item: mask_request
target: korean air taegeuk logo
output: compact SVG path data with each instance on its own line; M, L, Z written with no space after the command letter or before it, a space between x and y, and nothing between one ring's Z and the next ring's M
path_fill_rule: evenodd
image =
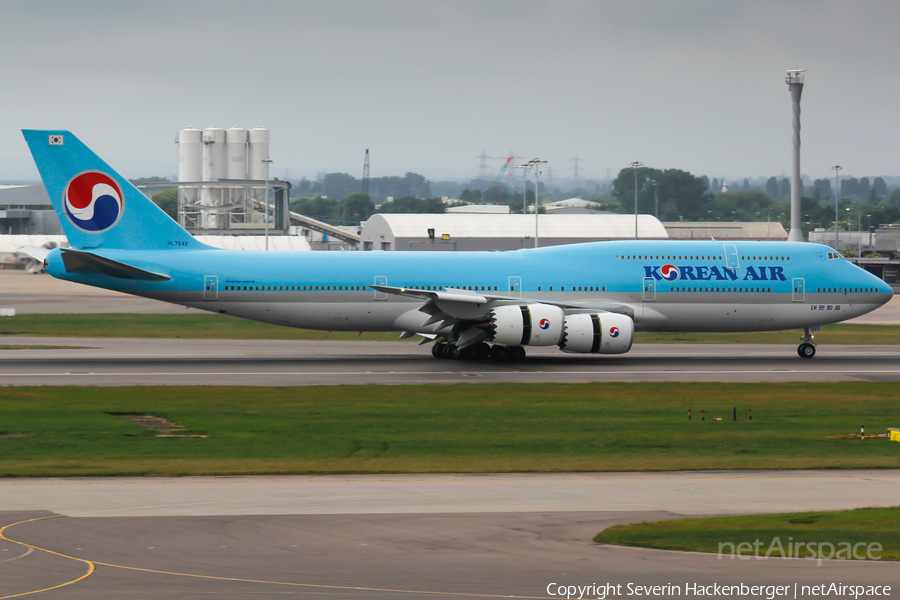
M74 176L66 186L64 193L64 207L66 216L73 225L84 232L99 233L106 231L116 224L124 212L123 195L120 187L114 179L105 173L97 171L87 171Z

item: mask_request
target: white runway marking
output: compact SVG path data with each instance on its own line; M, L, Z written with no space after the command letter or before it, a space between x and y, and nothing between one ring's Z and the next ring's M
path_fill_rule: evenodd
M760 375L774 373L796 374L813 373L821 373L851 375L860 375L887 374L900 375L900 369L868 370L840 370L826 368L820 369L716 370L683 370L675 369L645 370L547 371L539 370L499 372L479 371L317 371L309 372L287 371L257 371L228 372L220 371L188 372L162 372L156 371L122 372L21 373L0 374L0 378L31 377L127 377L153 375L167 377L202 376L223 376L236 377L259 376L407 376L420 375L453 375L468 376L491 375L552 375L556 376L577 375L660 375L664 374L703 375Z

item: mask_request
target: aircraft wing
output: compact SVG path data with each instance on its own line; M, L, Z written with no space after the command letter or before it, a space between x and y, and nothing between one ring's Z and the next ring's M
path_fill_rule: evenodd
M491 310L494 306L513 304L547 304L560 307L567 313L590 312L606 312L624 314L634 318L634 308L624 303L599 299L579 302L562 302L540 299L533 299L491 294L476 293L466 290L447 288L440 291L377 285L369 286L380 292L388 294L422 299L427 302L418 310L431 316L423 325L424 328L441 322L440 327L450 326L466 321L482 321L490 318Z

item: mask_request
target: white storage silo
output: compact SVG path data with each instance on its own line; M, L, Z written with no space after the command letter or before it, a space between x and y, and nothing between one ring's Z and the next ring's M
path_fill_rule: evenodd
M267 179L268 171L268 164L261 161L269 158L269 130L257 127L249 131L248 173L250 179L261 180Z
M202 140L203 144L202 181L212 181L226 178L227 170L225 130L215 127L211 127L203 130ZM201 205L210 206L221 206L221 191L219 187L204 186L201 192ZM213 210L205 210L201 220L201 227L208 228L214 228L218 227L217 213Z
M178 179L183 182L190 181L200 181L202 176L202 134L200 130L193 128L187 128L180 131L176 140L179 147L179 172ZM198 200L198 189L194 187L185 188L179 187L179 209L186 204L196 204ZM184 226L183 214L179 214L179 222Z
M225 131L227 165L226 174L227 179L247 179L247 130L237 127L233 127Z
M202 135L203 148L202 181L209 181L226 178L227 171L225 130L215 127L204 129Z
M180 131L178 135L177 141L179 145L179 181L200 181L202 174L201 166L202 162L202 136L199 130L192 128L187 128Z
M247 130L236 126L226 130L226 138L227 180L244 180L248 178L247 169L247 141L248 137ZM230 227L232 222L246 222L252 214L251 207L243 205L247 197L246 188L233 185L227 188L223 188L223 204L232 206L241 205L240 209L233 209L221 215L220 221L225 221L222 226Z
M248 131L248 179L263 181L268 179L269 171L269 164L261 161L269 158L269 130L257 127ZM264 200L265 192L263 187L253 188L253 197L262 201Z

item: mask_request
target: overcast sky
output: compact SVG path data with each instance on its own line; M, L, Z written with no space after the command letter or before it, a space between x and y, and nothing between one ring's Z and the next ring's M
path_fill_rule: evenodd
M72 131L126 176L174 175L177 171L176 133L184 127L270 128L275 175L314 177L317 171L344 171L361 178L365 148L370 148L372 177L416 171L432 179L475 176L481 151L495 158L509 153L548 160L556 179L570 176L576 154L584 176L605 177L636 159L656 168L677 168L721 178L790 174L791 100L784 79L786 69L807 68L802 107L802 172L814 178L831 176L830 166L841 162L849 175L900 175L897 162L900 133L900 4L896 0L848 2L844 0L642 0L304 1L0 1L0 179L37 177L20 128L64 128ZM494 173L501 160L489 162Z

